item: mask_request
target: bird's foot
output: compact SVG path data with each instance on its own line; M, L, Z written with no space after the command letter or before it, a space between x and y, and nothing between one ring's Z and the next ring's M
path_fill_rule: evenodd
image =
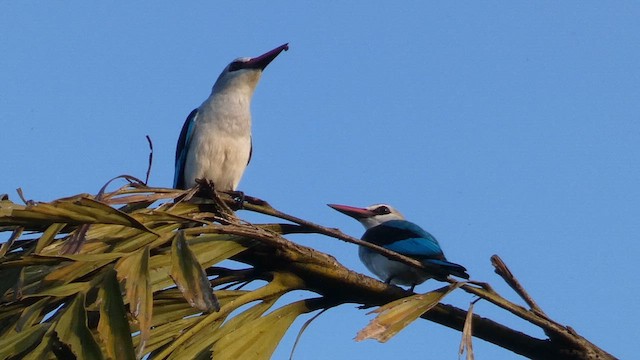
M225 191L223 192L231 196L234 202L234 207L233 205L232 210L236 211L242 209L243 209L243 205L245 201L245 196L244 192L240 191L230 190L232 191Z
M195 196L206 198L214 198L216 197L215 190L215 185L213 181L206 179L195 179L196 184L199 186L199 189Z

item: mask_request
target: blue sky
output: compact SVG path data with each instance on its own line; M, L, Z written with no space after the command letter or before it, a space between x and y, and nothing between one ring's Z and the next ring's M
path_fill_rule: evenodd
M175 145L184 118L206 98L221 69L235 57L258 55L288 41L291 48L266 69L253 100L254 154L239 189L265 199L281 210L360 236L361 225L325 206L326 202L363 206L383 201L392 204L439 239L449 260L465 265L475 280L489 281L507 297L517 300L492 272L488 257L499 253L547 313L620 358L631 358L636 351L639 286L634 263L640 256L640 46L640 4L633 2L425 2L331 3L281 1L225 3L203 2L106 3L0 2L0 118L2 150L0 190L16 199L15 189L21 187L29 199L48 200L84 192L94 193L109 179L122 173L145 177L148 152L145 134L152 138L155 148L151 185L171 186ZM350 358L354 359L455 358L461 334L425 321L418 322L385 345L370 341L356 343L351 339L372 317L348 304L323 315L307 331L296 351L300 359ZM353 246L314 236L294 239L336 256L344 265L367 274ZM530 330L529 326L481 302L476 312L519 329ZM513 354L476 339L476 356L481 359L513 359ZM274 358L287 357L296 331L287 336ZM472 297L455 293L446 301L466 309ZM424 292L440 285L429 281L416 290Z

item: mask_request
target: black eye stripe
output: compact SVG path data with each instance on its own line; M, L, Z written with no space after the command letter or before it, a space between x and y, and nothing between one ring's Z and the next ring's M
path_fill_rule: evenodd
M386 206L380 206L374 210L374 213L377 215L383 215L391 213L390 209Z
M239 61L233 61L229 66L229 72L237 71L238 70L242 69L243 62Z

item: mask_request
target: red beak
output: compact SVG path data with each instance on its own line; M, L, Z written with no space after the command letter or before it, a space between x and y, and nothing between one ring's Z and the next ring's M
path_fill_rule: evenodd
M344 214L356 219L359 219L371 217L375 215L373 212L367 209L343 205L333 204L326 204L330 207Z
M251 59L246 63L244 67L247 68L259 69L264 70L270 62L272 62L282 51L286 51L289 49L288 42L264 54L257 57Z

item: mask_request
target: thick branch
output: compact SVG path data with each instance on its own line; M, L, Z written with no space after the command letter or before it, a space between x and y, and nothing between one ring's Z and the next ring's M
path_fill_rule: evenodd
M307 288L337 302L348 302L362 304L366 306L378 306L411 294L411 293L395 286L388 285L345 268L332 257L310 248L295 244L269 231L259 228L249 229L245 226L226 225L222 226L213 226L185 230L195 234L204 232L234 234L253 238L264 244L237 256L236 260L252 265L259 269L287 270L294 273L303 279ZM603 351L592 353L601 357L586 356L585 351L576 347L571 343L538 339L512 329L488 319L473 315L473 334L477 337L524 356L535 359L587 359L591 358L614 359ZM466 311L449 305L440 304L423 316L424 318L459 331L463 328Z

